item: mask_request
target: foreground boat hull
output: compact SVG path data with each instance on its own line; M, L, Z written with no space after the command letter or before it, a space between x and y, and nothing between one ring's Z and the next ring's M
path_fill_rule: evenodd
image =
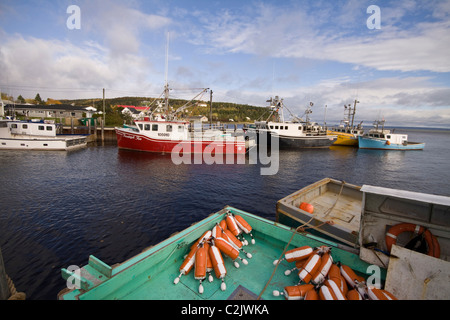
M366 138L360 136L358 140L359 148L364 149L368 149L391 150L423 150L425 146L425 143L421 143L409 142L405 144L400 144L388 143L388 141L384 139Z
M337 244L311 235L295 233L288 227L231 207L227 207L124 262L112 267L90 255L89 264L80 269L80 289L64 289L57 297L62 300L136 299L155 300L200 300L255 299L259 297L265 300L284 300L283 296L273 296L273 290L283 290L284 286L296 285L300 280L295 272L288 276L284 275L285 270L293 268L293 264L283 261L274 272L273 260L279 259L284 249L291 240L288 250L306 245L313 247L324 245L331 247L333 259L349 266L360 275L368 276L369 264L360 260L357 254L343 249ZM252 258L248 260L248 265L242 265L238 269L233 266L231 259L224 255L224 260L227 273L225 279L226 291L220 289L220 280L214 277L213 283L206 280L203 283L204 290L203 294L198 293L199 281L194 279L193 271L181 277L179 283L175 285L174 280L180 273L179 269L192 244L206 231L210 229L226 217L227 212L242 216L250 225L256 242L245 247L246 251L252 254ZM75 274L63 269L62 274L64 279L70 279ZM381 275L383 280L386 276L384 268ZM244 237L250 241L250 237L246 234Z
M164 153L192 153L215 154L246 154L246 144L245 140L239 141L237 139L221 140L174 140L154 139L139 133L128 129L116 128L117 144L120 149L132 150L145 152Z

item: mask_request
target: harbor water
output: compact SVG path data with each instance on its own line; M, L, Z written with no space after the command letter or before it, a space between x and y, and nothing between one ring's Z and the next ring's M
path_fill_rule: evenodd
M93 255L110 265L121 262L228 205L244 210L274 221L276 202L291 193L323 178L329 177L359 185L366 184L440 195L450 196L450 130L401 128L395 132L409 134L409 140L427 143L423 151L400 151L360 150L348 147L332 147L328 149L280 150L278 157L278 171L272 175L261 175L262 163L250 164L247 158L246 164L175 164L170 155L152 154L118 150L115 144L93 145L81 150L72 152L0 151L0 204L0 243L6 271L15 284L17 291L25 292L28 300L56 299L59 291L66 287L60 269L73 265L82 266L87 264L89 255Z

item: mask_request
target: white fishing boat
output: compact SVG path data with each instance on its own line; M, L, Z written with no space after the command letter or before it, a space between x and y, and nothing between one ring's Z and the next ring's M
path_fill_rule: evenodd
M87 137L82 135L69 135L57 134L57 127L53 120L30 120L26 121L5 119L7 120L0 120L0 149L4 150L8 149L13 150L72 150L81 148L87 146Z
M310 121L309 117L313 104L312 102L305 112L305 120L294 116L291 121L285 121L284 116L284 105L283 100L277 96L266 101L270 103L269 107L271 111L269 117L264 121L257 121L248 128L249 134L253 134L257 136L260 143L266 141L261 139L261 135L266 135L269 144L272 136L278 139L280 148L296 149L299 148L327 148L333 144L337 137L336 135L328 135L327 130L318 124Z

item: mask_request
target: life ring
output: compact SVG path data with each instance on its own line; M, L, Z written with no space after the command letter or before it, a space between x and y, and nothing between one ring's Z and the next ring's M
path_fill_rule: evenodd
M391 227L386 234L385 240L388 252L390 252L393 244L397 243L397 238L401 233L406 232L414 232L419 235L423 234L425 240L428 246L428 250L427 254L434 257L439 258L440 256L440 246L435 236L431 234L429 230L419 225L408 223L401 223Z

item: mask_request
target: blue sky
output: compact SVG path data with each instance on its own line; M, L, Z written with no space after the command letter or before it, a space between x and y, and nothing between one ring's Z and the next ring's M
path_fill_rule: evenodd
M374 120L384 117L387 125L450 127L450 1L434 0L365 1L361 0L333 1L272 1L134 0L130 1L80 0L41 1L1 0L0 5L0 67L2 71L0 90L16 97L20 94L26 98L33 98L39 92L42 98L100 98L105 87L106 97L127 96L160 96L165 80L166 33L170 34L168 79L173 97L190 99L202 88L212 88L214 100L265 106L270 96L279 95L293 114L302 116L308 101L314 102L312 119L322 123L325 117L328 124L338 123L344 116L344 105L358 99L356 120L369 128ZM80 7L80 29L69 29L66 22L72 15L66 10L71 4ZM375 4L380 10L380 29L368 29L367 21L374 12L366 9Z

